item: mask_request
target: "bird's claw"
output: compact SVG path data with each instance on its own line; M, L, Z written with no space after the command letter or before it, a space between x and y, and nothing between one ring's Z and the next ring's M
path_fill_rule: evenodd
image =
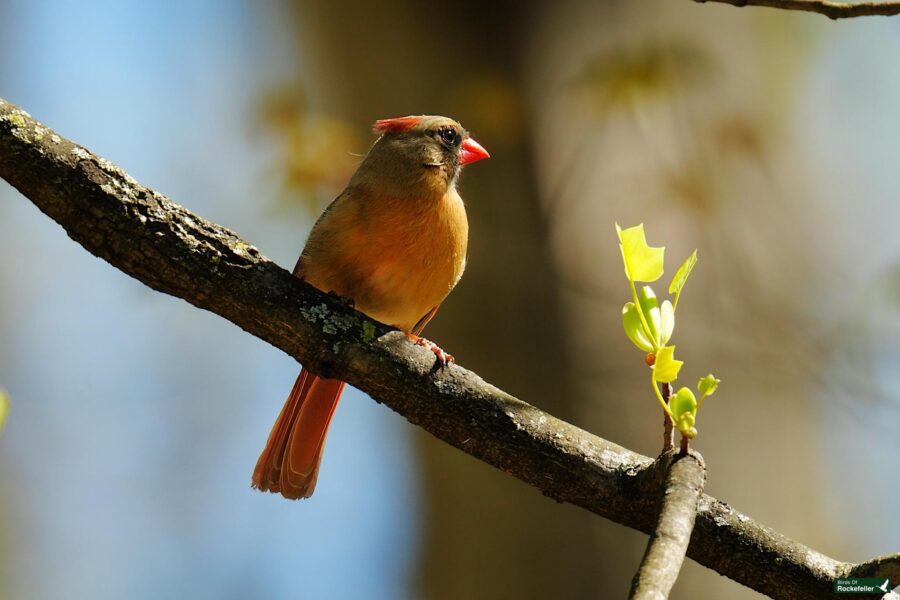
M455 362L455 358L451 354L447 353L434 343L422 337L407 333L406 336L410 341L431 351L435 356L440 369L441 368L445 367L449 364Z

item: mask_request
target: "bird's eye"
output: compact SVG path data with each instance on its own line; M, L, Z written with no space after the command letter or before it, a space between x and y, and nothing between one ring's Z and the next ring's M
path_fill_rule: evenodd
M460 135L453 127L444 127L438 130L438 134L442 143L449 147L454 147L458 145L460 141Z

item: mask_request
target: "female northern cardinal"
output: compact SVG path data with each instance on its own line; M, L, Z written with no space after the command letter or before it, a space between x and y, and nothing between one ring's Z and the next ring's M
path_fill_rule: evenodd
M409 116L376 121L374 131L381 134L343 191L318 218L293 273L322 291L333 292L352 301L356 309L375 319L403 330L411 340L432 350L442 365L453 359L439 348L418 336L459 279L465 268L468 226L463 202L455 187L462 166L490 156L455 120L438 116ZM253 474L252 486L263 491L278 492L289 499L306 498L313 493L328 427L345 382L320 378L303 368L268 438Z

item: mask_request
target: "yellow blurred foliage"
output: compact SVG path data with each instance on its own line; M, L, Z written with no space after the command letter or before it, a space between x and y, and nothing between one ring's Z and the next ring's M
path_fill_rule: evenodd
M635 101L664 100L687 88L708 82L717 68L711 55L698 46L682 41L674 40L667 42L654 41L632 48L618 48L596 54L587 64L578 79L579 88L586 93L589 104L599 116L605 116L614 110L629 109Z
M0 433L2 433L9 410L10 403L8 393L4 390L0 388Z
M281 175L284 193L279 201L286 206L301 203L311 215L315 215L339 193L356 167L360 158L349 153L348 148L360 148L363 141L345 121L311 110L303 92L295 87L283 87L270 92L261 99L258 118L262 127L278 144L278 161L276 167Z

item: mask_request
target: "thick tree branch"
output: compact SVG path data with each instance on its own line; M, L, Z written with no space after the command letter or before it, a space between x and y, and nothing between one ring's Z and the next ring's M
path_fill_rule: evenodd
M652 532L662 481L647 458L593 435L508 395L457 364L433 374L433 353L408 342L402 333L370 320L292 276L228 230L207 221L137 182L116 166L56 134L13 105L0 99L0 175L64 228L82 247L156 290L171 294L219 315L257 337L276 346L322 376L342 378L451 445L530 484L552 499L574 504L609 519L644 532ZM714 498L702 496L688 556L718 572L774 598L830 598L832 579L862 568L867 573L900 579L900 555L857 566L828 558L757 523Z
M632 600L666 600L680 572L694 526L699 502L706 480L705 463L698 453L667 453L656 462L666 473L659 517L648 541L648 545L640 567L633 580L630 596Z
M752 6L757 6L818 13L833 19L850 18L868 16L891 16L900 14L900 2L893 1L847 2L835 2L828 0L695 0L695 2L715 2L733 5L737 7Z

